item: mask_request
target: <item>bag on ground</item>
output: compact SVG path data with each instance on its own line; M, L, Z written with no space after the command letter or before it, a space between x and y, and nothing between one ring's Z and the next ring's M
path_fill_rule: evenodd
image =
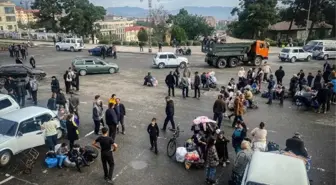
M176 150L176 159L177 161L182 163L182 161L183 163L185 159L185 155L187 154L187 151L185 147L178 147Z

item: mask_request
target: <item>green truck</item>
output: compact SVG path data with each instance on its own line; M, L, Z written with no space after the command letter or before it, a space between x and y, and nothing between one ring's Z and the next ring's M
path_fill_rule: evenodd
M219 68L231 67L235 67L241 63L247 64L251 64L255 66L261 66L263 59L268 59L269 49L268 44L264 41L257 40L257 41L246 43L219 43L211 42L206 44L202 44L202 53L206 53L205 62L212 66Z

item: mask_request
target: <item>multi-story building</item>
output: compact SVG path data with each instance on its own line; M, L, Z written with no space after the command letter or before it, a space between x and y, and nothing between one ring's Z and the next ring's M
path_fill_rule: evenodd
M126 27L125 30L125 40L123 41L127 41L129 42L134 41L138 41L138 32L142 29L144 29L148 31L149 29L149 28L141 26L133 26L129 27Z
M112 35L116 35L119 40L124 41L125 37L125 28L128 27L134 26L134 21L122 20L117 20L106 19L106 20L97 22L100 26L100 31L103 36L107 36L111 34Z
M209 26L214 27L216 27L216 21L215 17L211 16L205 16L205 18L204 16L205 20Z
M17 28L17 23L15 9L15 4L9 1L0 0L0 31L17 31L18 27Z
M17 6L15 7L16 11L16 15L17 21L19 21L23 24L27 24L32 22L36 22L37 21L37 17L34 15L40 11L38 10L27 10L21 7Z

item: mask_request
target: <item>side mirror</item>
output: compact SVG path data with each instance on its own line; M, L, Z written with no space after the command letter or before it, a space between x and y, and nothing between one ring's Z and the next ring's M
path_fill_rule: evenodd
M22 132L18 131L17 136L19 137L23 136Z

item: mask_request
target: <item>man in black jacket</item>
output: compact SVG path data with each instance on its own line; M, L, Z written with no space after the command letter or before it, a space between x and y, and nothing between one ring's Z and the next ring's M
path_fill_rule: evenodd
M168 123L170 120L172 128L173 129L175 129L174 114L174 104L173 100L170 99L170 96L168 96L164 99L166 99L166 108L165 113L166 111L166 116L162 130L165 131Z
M4 87L8 93L11 89L14 90L15 90L15 85L14 81L12 77L7 77L9 78L6 78L4 85Z
M282 80L285 75L285 73L282 66L281 65L277 71L276 69L275 75L277 80L277 84L282 84Z
M200 98L200 89L201 79L198 73L199 72L195 72L194 85L194 93L195 91L194 96L194 98Z
M124 116L125 118L126 112L125 106L121 103L120 102L120 98L117 98L116 100L116 104L114 108L115 111L117 115L118 119L117 131L119 134L119 123L121 124L122 130L122 134L125 135Z
M109 103L108 107L110 107L106 110L105 115L105 119L107 126L108 124L109 130L109 137L112 137L113 140L115 140L117 127L118 122L118 118L116 113L114 109L115 105L113 103Z
M22 79L18 81L15 86L16 90L15 88L15 93L17 96L17 101L20 106L23 107L25 106L25 97L27 94L26 87L26 83L25 79Z
M165 82L168 87L168 96L171 96L171 90L172 92L173 97L175 96L174 93L175 79L171 70L170 72L166 77Z
M101 55L104 60L106 55L106 50L105 46L102 46L101 49Z
M296 132L294 136L293 137L286 140L286 151L290 151L297 155L307 158L308 158L308 154L303 141L301 138L301 134L297 132Z
M60 109L60 106L63 106L65 109L66 99L62 89L59 89L59 93L58 91L56 99L56 104L60 105L59 106Z
M213 106L213 110L214 116L213 120L217 121L218 119L218 126L220 129L221 125L223 118L223 114L224 114L226 110L225 107L225 103L223 99L223 95L218 95L218 99L215 102Z
M51 86L51 90L53 93L57 93L59 91L60 87L58 79L54 76L52 76Z

